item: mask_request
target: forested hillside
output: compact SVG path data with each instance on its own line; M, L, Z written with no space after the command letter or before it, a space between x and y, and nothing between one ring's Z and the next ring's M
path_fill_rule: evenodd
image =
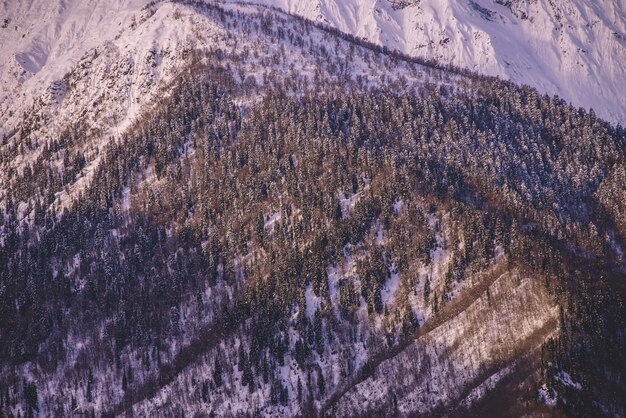
M41 127L54 103L35 106L0 146L0 190L0 416L292 416L435 415L560 413L573 416L624 416L626 353L624 297L626 229L626 131L584 111L524 86L404 57L298 18L254 6L225 6L186 3L155 6L142 25L166 13L171 22L192 22L221 41L217 44L195 44L152 94L152 100L120 133L110 132L98 116L71 121L52 131ZM86 83L76 71L66 80L71 87ZM83 68L98 67L98 54Z

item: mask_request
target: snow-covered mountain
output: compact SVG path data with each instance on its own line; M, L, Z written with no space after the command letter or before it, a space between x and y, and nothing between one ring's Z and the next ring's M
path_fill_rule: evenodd
M477 74L482 72L528 83L593 108L611 121L623 121L623 19L620 5L584 3L566 13L565 3L465 1L457 2L266 0L250 3L180 0L149 2L142 0L33 0L0 2L0 253L0 416L465 416L557 414L563 411L582 416L624 415L626 352L623 282L626 239L626 132L616 126L529 87ZM408 56L419 56L476 70L465 71ZM602 21L585 29L583 22L602 15ZM577 57L588 57L582 67L568 65ZM571 48L592 44L587 55Z
M557 94L577 107L592 108L604 119L624 124L626 116L626 5L620 1L568 0L559 1L543 0L253 0L253 3L274 7L332 26L340 30L413 56L428 58L530 85L550 95ZM52 82L61 78L86 51L118 37L121 30L139 17L148 0L82 1L40 0L18 1L5 0L0 6L0 84L0 134L11 127L11 115L18 114ZM158 42L144 37L144 43Z
M55 82L59 82L66 74L70 72L86 52L113 40L138 17L147 0L102 0L92 1L34 0L20 1L4 0L0 5L0 135L13 128L26 108L32 105L34 99L38 97ZM156 40L145 39L148 44Z
M547 94L557 94L577 107L592 108L601 116L613 122L626 123L626 2L605 0L340 0L252 0L257 3L274 6L305 17L332 25L340 30L413 56L431 58L485 74L493 75L530 85Z

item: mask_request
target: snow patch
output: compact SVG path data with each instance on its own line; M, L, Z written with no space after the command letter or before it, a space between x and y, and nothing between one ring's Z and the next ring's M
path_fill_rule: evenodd
M315 294L310 283L307 288L305 293L306 303L306 313L309 319L313 318L314 315L320 305L321 300L319 296L315 295Z
M562 382L564 385L580 390L582 389L582 385L580 383L576 382L573 380L568 372L561 370L555 376L555 378Z
M556 391L552 388L548 387L545 383L538 391L538 396L539 400L549 406L556 406L558 398Z
M121 210L127 213L130 209L130 191L131 193L130 187L125 187L122 192Z
M339 197L342 214L342 218L347 218L350 214L354 208L358 200L358 196L359 196L358 192L353 194L348 197L342 192L340 192Z
M275 223L281 220L282 216L280 211L276 211L278 212L273 213L264 224L264 227L270 229L274 228Z
M494 257L497 262L504 254L504 250L502 246L501 245L497 245L494 249Z
M391 274L390 279L386 282L384 287L381 292L381 297L384 304L388 304L392 302L395 294L399 287L400 283L400 277L399 273L395 272Z
M399 214L402 210L404 207L404 202L400 199L396 200L393 205L394 214Z

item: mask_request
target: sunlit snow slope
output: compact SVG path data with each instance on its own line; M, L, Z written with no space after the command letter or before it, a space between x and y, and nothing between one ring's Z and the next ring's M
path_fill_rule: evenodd
M11 128L23 110L52 83L63 78L86 52L91 49L113 39L137 17L148 0L14 0L2 0L0 4L0 135Z
M557 94L577 106L592 108L601 116L611 121L624 124L626 117L626 31L625 2L602 0L283 0L252 0L252 2L280 8L316 21L327 23L343 31L412 55L429 58L531 85L548 94ZM86 51L116 37L121 29L138 17L148 0L77 1L49 0L4 0L0 6L0 134L12 126L11 115L18 114L50 83L61 78Z
M556 94L580 107L591 108L606 119L624 124L626 120L626 2L604 0L338 0L253 0L254 2L277 7L310 19L327 23L341 30L414 56L433 58L443 63L450 63L486 74L495 75L533 86L548 94Z

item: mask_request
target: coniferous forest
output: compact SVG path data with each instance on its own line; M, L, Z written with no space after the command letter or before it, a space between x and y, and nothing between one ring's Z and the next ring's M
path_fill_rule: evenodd
M89 140L99 134L85 120L67 125L59 135L42 144L33 127L43 123L34 112L0 146L0 166L8 168L17 155L37 147L41 153L22 169L6 172L0 222L0 416L380 416L384 415L509 416L558 412L566 416L624 416L625 411L626 332L624 249L626 245L626 132L586 111L524 86L426 62L415 63L434 75L418 85L393 76L381 84L351 78L331 48L307 46L314 58L331 62L312 77L255 76L242 63L245 57L223 49L188 50L185 65L160 97L121 134L109 137L92 167ZM322 29L293 17L267 13L245 18L218 6L188 5L228 25L237 25L300 47L303 39L281 26L282 19L311 32ZM323 35L361 55L393 65L409 65L404 57L326 29ZM89 164L94 180L75 194L72 202L58 206L58 197ZM487 394L469 403L477 387Z

